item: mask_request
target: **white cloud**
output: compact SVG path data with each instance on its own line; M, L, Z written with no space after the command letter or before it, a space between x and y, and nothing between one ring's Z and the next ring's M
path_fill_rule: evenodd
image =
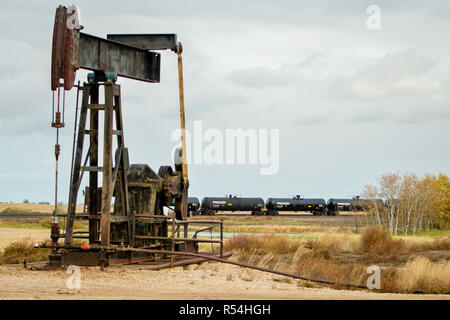
M253 68L247 69L238 69L231 72L227 77L229 80L238 85L249 88L266 88L281 87L285 86L289 84L291 79L288 78L288 75L282 72L278 69L265 66L258 66Z
M338 96L345 99L381 99L392 96L399 95L404 95L423 96L431 98L443 90L442 86L439 80L433 77L431 73L436 66L436 61L418 54L415 50L411 49L401 51L387 54L383 57L357 72L354 76L349 79L339 79L339 83L337 89Z
M256 170L217 166L194 166L190 169L191 193L202 197L213 191L217 193L236 192L260 196L292 193L299 189L306 195L316 191L318 196L337 196L341 193L354 195L370 179L388 170L449 170L450 153L429 142L450 140L449 122L450 80L448 73L450 45L441 38L449 26L447 5L417 1L404 3L381 0L377 3L382 9L382 29L376 32L366 29L366 3L354 0L346 2L246 1L231 0L222 4L204 0L189 2L136 1L132 6L125 2L110 1L108 7L99 2L79 0L85 32L103 37L108 33L177 33L183 45L186 115L188 128L193 120L203 120L206 128L280 128L280 175L262 180ZM51 93L49 89L51 34L56 1L25 2L5 0L0 13L0 93L2 100L0 107L0 143L11 155L2 159L3 172L35 172L37 163L53 158L54 130L50 127ZM161 84L144 84L120 78L126 140L132 162L149 163L155 170L161 164L170 163L170 132L179 126L176 56L166 52L162 57ZM69 174L75 91L68 93L66 127L61 132L62 143L61 176ZM48 179L36 179L36 191L45 200L52 191L53 164L50 160L42 171ZM21 201L27 176L18 182L9 184L0 200L9 200L14 192ZM67 189L68 183L62 177L61 186ZM79 72L79 80L85 80L85 74ZM349 187L348 172L353 172Z

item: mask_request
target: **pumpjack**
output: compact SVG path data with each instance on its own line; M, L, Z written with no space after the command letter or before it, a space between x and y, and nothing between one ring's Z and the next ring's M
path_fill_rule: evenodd
M189 182L185 152L186 148L182 64L182 47L175 34L110 34L106 39L83 33L77 17L77 6L59 6L56 10L53 34L51 76L51 89L53 93L52 127L57 129L57 137L55 147L56 166L55 207L52 223L50 265L109 265L112 260L129 260L156 255L157 251L195 251L199 248L196 241L187 239L187 219ZM129 150L125 144L124 126L122 114L121 87L117 82L118 76L151 83L158 83L160 79L160 50L172 50L178 57L179 90L180 98L181 148L175 154L175 166L164 165L156 172L146 164L129 164ZM77 106L75 118L74 141L67 218L65 233L61 234L57 204L58 188L58 159L60 154L59 131L64 125L65 92L77 87ZM85 194L89 199L87 207L88 231L74 231L74 220L80 216L76 211L77 198L84 173L88 173L89 184ZM185 226L185 235L183 239L176 239L174 228L169 238L168 231L169 223ZM76 72L80 69L90 70L86 83L75 85ZM162 208L174 205L174 213L170 216L164 216ZM80 91L82 95L80 112L78 116L78 99ZM101 129L101 112L104 121ZM103 159L98 159L101 149ZM100 99L103 92L105 99ZM58 243L62 238L65 243ZM132 250L141 248L149 250Z

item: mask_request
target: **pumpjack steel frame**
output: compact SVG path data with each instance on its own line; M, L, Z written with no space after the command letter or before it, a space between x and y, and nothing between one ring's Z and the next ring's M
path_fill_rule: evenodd
M76 71L80 68L95 71L88 76L88 82L77 88L82 91L82 98L78 128L74 138L74 151L70 185L67 220L65 234L60 234L58 220L52 222L52 253L50 257L51 264L108 265L114 260L130 261L165 258L170 251L170 265L174 264L175 251L198 252L198 242L220 243L220 257L223 253L223 221L184 221L187 217L188 177L184 151L186 147L184 134L182 137L182 148L177 156L182 163L175 163L175 170L170 166L162 166L157 173L145 164L129 164L129 155L125 143L122 117L121 88L116 82L118 76L149 82L159 82L160 68L160 54L149 50L172 50L178 54L181 129L185 131L181 46L175 34L110 35L105 39L81 33L79 29L67 27L68 12L66 7L60 6L56 9L53 37L51 84L52 90L70 90L74 85ZM85 172L89 173L88 208L89 232L74 230L77 198ZM198 239L196 233L192 238L188 238L188 226L194 223L207 224L205 231L220 226L221 240ZM175 209L171 216L163 216L163 207L170 207L175 202ZM103 136L100 135L100 112L104 112ZM85 136L89 136L89 146L84 157L85 143ZM101 88L104 92L104 103L99 104ZM103 147L103 158L100 166L99 149ZM179 236L180 226L184 226L184 237ZM75 239L87 239L80 246ZM57 243L61 237L65 240L64 245ZM151 250L143 253L135 248ZM169 237L168 232L170 224L173 228ZM113 149L115 135L116 149ZM102 176L101 184L99 172Z
M110 224L116 220L123 221L127 216L128 230L128 236L127 243L133 244L132 217L129 207L127 175L128 167L128 151L125 147L120 94L120 86L113 83L104 83L105 101L102 105L98 104L100 84L84 84L83 89L83 97L81 107L75 159L70 190L68 209L68 218L65 242L66 246L72 244L72 231L74 222L77 197L84 172L89 171L89 196L90 200L89 211L89 243L95 243L100 240L99 232L101 229L101 244L107 247L110 243ZM104 111L103 167L98 167L99 141L99 111ZM116 216L111 216L111 203L116 183L122 205L121 210ZM89 167L81 164L85 134L90 136L90 143L84 164L89 158ZM98 203L98 172L103 173L103 181L101 203ZM112 166L113 162L112 156L113 138L115 134L117 141L117 148L115 160L115 167ZM90 129L86 130L87 114L89 110L90 116ZM113 128L113 117L116 122L116 129Z

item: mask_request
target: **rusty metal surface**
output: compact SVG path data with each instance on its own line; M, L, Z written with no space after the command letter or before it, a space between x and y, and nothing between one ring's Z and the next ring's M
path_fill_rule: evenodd
M65 90L69 90L73 87L77 70L80 68L100 72L113 72L120 76L148 82L159 82L160 78L160 54L141 49L121 43L82 33L77 29L67 29L67 7L60 6L56 9L52 43L51 80L51 90L55 91L63 80Z
M58 98L64 81L64 90L70 90L74 84L76 72L80 68L94 71L88 78L88 82L82 87L78 86L78 91L82 90L82 100L78 127L74 131L73 164L71 168L71 176L66 231L64 235L54 233L54 239L65 238L65 246L54 245L68 258L89 264L105 264L104 256L100 259L93 252L98 251L97 244L102 244L102 248L110 248L119 244L128 247L160 247L174 251L191 250L198 251L198 242L206 241L187 239L188 224L184 224L185 238L175 238L175 232L180 232L180 226L177 221L163 218L163 207L171 205L173 199L176 204L177 219L185 219L187 206L187 171L183 170L183 174L178 170L162 177L158 175L146 165L129 165L127 148L125 147L120 98L120 86L114 84L118 76L149 82L160 82L160 54L149 50L153 49L162 50L169 49L181 54L181 48L174 34L136 35L115 35L123 38L120 42L102 38L79 32L83 28L79 23L73 28L68 21L72 7L59 6L56 11L53 35L51 85L52 90L58 90ZM76 213L77 195L85 173L89 175L89 185L85 192L85 210L89 219L89 233L85 235L75 235L74 224ZM103 110L103 165L99 167L99 114ZM74 238L90 239L85 243L89 248L89 253L82 247L71 247ZM99 104L99 89L102 85L105 91L105 104ZM83 154L85 135L89 135L89 147L85 156ZM170 221L172 225L172 236L168 238L168 227ZM125 43L127 38L140 43L133 42L137 47ZM57 120L61 118L58 101ZM99 181L99 172L102 172L102 182ZM114 249L108 250L108 254L114 254ZM117 145L115 158L112 152Z
M59 84L59 81L61 77L62 63L63 53L64 39L64 35L66 16L66 7L60 6L56 9L54 27L53 31L52 50L51 73L51 90L55 91Z
M66 27L67 19L67 8L60 6L56 9L53 33L52 50L51 75L51 90L55 90L59 85L60 79L64 80L64 89L68 90L72 89L75 79L76 71L78 68L77 62L79 43L79 30L75 29L71 30Z
M66 31L64 47L64 58L62 66L62 69L64 81L64 89L68 90L72 89L75 79L76 75L76 71L79 67L77 62L78 58L79 38L79 31L75 29L73 30L68 30L66 27Z
M84 33L80 33L78 57L77 63L80 68L96 71L110 72L114 72L123 77L149 82L160 82L160 54L140 49L117 42L111 41Z
M170 205L171 201L182 195L182 177L181 172L174 172L170 167L166 166L165 174L156 174L147 164L129 164L127 149L124 145L124 133L122 120L120 96L120 86L113 83L106 82L102 84L96 83L85 84L82 89L83 92L74 159L68 209L68 219L66 227L65 240L66 245L72 244L77 195L85 171L89 176L89 186L85 191L85 206L88 212L89 224L89 244L96 244L101 243L105 247L122 243L127 246L145 247L157 244L166 245L169 240L173 248L196 250L198 241L193 241L183 238L168 237L169 220L172 219L172 225L188 226L163 215L163 205ZM99 115L101 111L105 113L104 117L103 152L103 167L98 167L98 155ZM97 108L99 96L99 86L105 89L105 102L101 108ZM83 163L83 154L85 135L89 135L89 146ZM113 158L113 139L117 139L117 150ZM102 185L100 186L98 171L103 173ZM113 213L110 204L114 197ZM208 222L217 226L220 222ZM88 159L90 167L86 166ZM200 223L195 220L191 223ZM90 129L86 130L88 124Z
M103 260L104 261L106 257L104 253L100 252L64 252L61 256L61 261L62 265L69 265L90 266L99 266Z
M177 46L177 34L108 34L107 39L115 41L132 46L142 49L147 50L165 50L169 49L176 52Z

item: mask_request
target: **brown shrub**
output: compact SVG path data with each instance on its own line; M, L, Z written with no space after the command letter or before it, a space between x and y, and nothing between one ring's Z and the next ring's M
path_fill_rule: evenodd
M359 250L360 253L368 255L372 260L389 256L395 256L406 252L407 248L403 240L399 239L393 239L389 232L388 232L376 227L372 227L367 229L361 237L361 240Z
M0 264L17 264L22 263L25 258L29 262L47 261L51 249L34 248L34 243L29 239L24 239L12 243L4 249L2 254L0 256Z
M305 248L311 249L311 253L313 257L318 258L330 259L336 254L341 253L340 245L337 239L331 238L327 238L320 239L311 239L305 242Z
M255 250L259 250L263 253L286 254L295 253L298 248L301 244L301 240L290 239L286 237L280 237L267 234L268 235L259 236L237 235L225 241L224 246L224 251L234 251L239 250L245 252L249 254Z

